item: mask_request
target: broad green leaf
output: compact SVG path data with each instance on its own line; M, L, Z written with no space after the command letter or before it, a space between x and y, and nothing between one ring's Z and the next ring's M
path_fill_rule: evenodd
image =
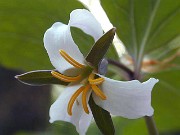
M53 70L38 70L29 72L19 75L18 75L14 77L23 83L30 85L39 85L52 84L56 84L67 85L68 83L62 81L52 76L51 71Z
M92 96L91 94L89 101L89 103L93 116L98 127L103 134L104 135L114 135L115 133L114 125L113 124L110 113L103 109L97 105L95 103L92 97Z
M180 28L179 30L180 19L179 15L180 11L180 1L178 0L122 0L102 0L101 3L111 21L116 28L117 26L117 31L118 35L125 45L128 51L137 64L140 64L143 56L149 54L154 52L152 51L158 51L160 56L165 51L169 52L175 48L180 48Z
M103 58L107 52L109 48L114 37L116 28L113 28L107 32L99 39L98 40L93 46L86 58L87 61L95 67L98 68L98 65L99 63Z
M101 3L107 14L113 24L117 29L118 35L125 45L128 51L135 60L136 63L139 57L145 55L153 59L163 60L172 56L177 53L180 47L180 31L179 27L180 21L179 15L180 7L180 1L164 0L102 0ZM153 90L152 99L152 104L155 110L154 118L157 124L157 128L159 129L160 133L164 133L174 131L179 131L180 127L179 122L180 99L179 94L180 85L179 84L179 70L167 70L163 72L161 71L165 69L160 69L161 73L152 75L160 80ZM117 128L115 124L117 134L130 135L135 133L139 135L143 135L148 134L146 128L145 124L144 119L135 120L119 119L117 123L119 128ZM178 57L169 63L178 67L179 62L179 58ZM150 74L149 77L153 77Z
M0 64L9 68L13 68L26 70L26 71L38 69L52 69L52 66L49 60L49 58L43 44L43 36L46 30L51 27L54 22L60 21L67 24L69 20L69 16L71 11L78 8L83 8L79 2L72 0L68 0L64 1L60 0L47 1L41 0L33 0L24 2L23 0L2 0L0 3L0 19L1 23L0 28Z
M161 132L166 131L175 131L179 129L180 129L179 118L180 120L180 85L179 81L180 75L180 70L171 70L169 71L163 72L156 74L152 75L155 77L159 79L160 80L158 85L157 86L153 91L152 99L152 103L155 109L155 118L157 125L157 126Z

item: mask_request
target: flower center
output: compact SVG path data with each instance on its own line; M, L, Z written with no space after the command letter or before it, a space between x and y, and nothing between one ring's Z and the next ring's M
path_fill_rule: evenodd
M62 81L67 82L78 82L82 83L82 81L84 85L79 88L72 96L69 101L67 109L68 114L71 115L72 115L72 108L79 95L82 93L82 105L84 110L88 115L89 113L89 111L87 103L87 97L88 93L92 91L92 89L94 93L103 100L106 100L106 97L99 87L96 85L99 85L103 83L104 82L104 78L99 77L95 79L95 74L90 70L91 71L90 73L88 72L87 71L88 68L89 67L80 63L75 60L70 56L63 50L60 50L60 55L69 63L76 68L85 69L83 70L82 70L82 74L78 75L79 76L72 77L66 76L62 74L55 71L52 71L51 74L56 78ZM84 73L83 71L85 71L88 73Z

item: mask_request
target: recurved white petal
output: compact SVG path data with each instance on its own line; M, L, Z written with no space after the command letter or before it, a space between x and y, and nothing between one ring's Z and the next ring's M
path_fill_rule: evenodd
M60 55L59 50L61 50L61 49L65 51L73 58L77 61L82 64L85 64L85 60L82 54L77 46L74 42L71 35L70 30L70 26L67 25L59 22L57 22L53 24L52 27L47 30L44 35L44 45L46 49L52 64L58 71L64 74L69 75L74 75L74 73L78 73L71 70L72 69L76 69L70 64Z
M100 87L100 88L104 93L107 97L107 99L106 100L102 100L94 94L93 93L93 97L96 103L97 104L112 114L117 116L121 116L126 118L133 119L145 116L152 116L154 111L151 105L151 92L153 87L158 81L157 79L151 78L147 81L142 83L137 80L129 81L116 81L102 76L105 80Z
M100 24L95 18L88 10L82 9L77 9L73 11L72 11L70 15L69 25L72 26L79 28L85 32L86 33L90 35L94 38L95 41L100 38L103 34L103 32L102 28Z
M66 88L61 94L58 98L53 104L50 108L50 122L53 123L55 121L64 121L69 122L75 125L76 127L77 132L81 135L85 135L86 132L91 122L92 118L92 113L88 114L85 113L82 107L81 96L81 94L77 102L76 100L73 106L72 112L72 116L71 116L67 113L67 109L68 103L71 97L77 89L78 89L83 85L77 84L79 85L71 85L66 87ZM89 110L90 112L90 109Z

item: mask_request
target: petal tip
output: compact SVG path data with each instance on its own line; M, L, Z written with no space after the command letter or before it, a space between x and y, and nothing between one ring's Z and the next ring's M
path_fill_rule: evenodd
M14 76L15 79L18 79L19 77L19 75Z
M148 79L152 82L156 83L159 82L159 79L152 78Z
M77 10L73 10L70 14L70 19L68 25L69 26L71 26L79 28L84 32L89 35L93 37L96 42L103 34L103 31L101 25L94 16L91 12L85 9L75 9Z
M60 22L56 22L51 26L53 27L57 27L62 24Z
M147 116L152 116L154 114L154 110L151 105L151 110L150 108L149 112Z
M77 12L90 12L86 9L77 9L73 10L70 14Z
M114 34L116 31L116 27L114 27L111 29Z

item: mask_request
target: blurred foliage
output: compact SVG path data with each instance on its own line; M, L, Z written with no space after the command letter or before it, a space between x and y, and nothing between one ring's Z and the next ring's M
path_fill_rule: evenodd
M110 0L102 0L101 3L107 14L114 26L116 26L118 35L125 45L128 51L134 59L137 59L141 49L143 54L148 55L152 58L161 60L170 56L177 52L178 49L180 49L180 30L179 26L180 22L180 18L178 17L180 9L180 1L164 0ZM155 110L155 119L157 126L161 133L169 131L180 131L180 121L179 123L180 115L180 86L179 82L180 72L179 67L175 70L170 69L165 71L164 72L162 68L159 73L146 75L146 78L153 77L158 78L160 81L153 90L152 99L152 104ZM132 120L122 128L120 132L124 135L130 135L135 133L139 135L147 134L147 131L142 129L146 129L144 120L140 119L138 120ZM180 59L176 57L172 64L180 64ZM128 120L121 120L124 121L130 121Z
M151 55L151 57L161 59L159 58L166 57L172 50L180 48L180 31L179 27L180 21L180 17L178 17L180 12L180 0L102 0L101 2L103 7L107 13L107 14L114 26L116 26L118 35L125 45L128 51L132 57L136 60L142 55Z
M53 23L57 21L61 21L67 23L69 19L69 14L73 9L78 8L83 8L79 3L72 0L66 0L66 6L62 5L62 0L47 1L41 0L30 1L16 0L2 0L0 3L0 19L1 23L0 28L0 46L1 50L0 57L0 64L6 66L10 68L14 68L26 70L41 69L47 69L52 67L49 60L48 56L44 48L43 43L43 37L44 33Z
M78 8L84 8L79 2L72 0L66 0L66 3L62 0L55 0L51 2L43 0L30 1L14 0L2 0L0 3L0 19L1 23L0 28L0 64L7 67L26 70L26 71L38 69L52 69L52 67L47 54L44 47L43 42L43 36L46 30L55 22L60 21L67 24L69 20L69 16L71 11ZM87 54L87 52L92 46L94 42L92 38L86 35L81 31L74 28L72 32L76 42L83 54ZM114 50L112 54L113 56L115 51Z
M54 22L59 21L67 24L69 19L69 15L71 11L77 8L84 8L81 4L75 0L52 0L54 1L36 0L27 1L19 0L1 0L0 3L0 52L0 65L10 68L20 69L28 71L30 70L45 69L53 69L43 45L43 34ZM179 14L180 0L102 0L102 4L106 11L109 18L117 29L117 33L128 49L129 53L134 54L133 56L136 57L140 50L142 43L145 47L142 54L148 54L155 58L163 58L173 53L179 48L179 36L180 30L179 26L180 22ZM149 77L154 77L159 79L160 81L155 87L153 94L152 104L155 110L155 121L160 132L180 131L180 85L179 81L180 75L180 70L169 70L162 72L146 76ZM145 119L131 120L118 117L114 119L117 135L132 135L135 133L139 135L143 135L147 134L146 126L144 120ZM62 122L58 122L49 126L47 132L39 133L29 133L29 134L22 132L16 135L42 135L71 134L76 134L75 128L70 124ZM80 49L85 56L93 43L94 42L92 38L82 33L82 31L72 28L73 37L75 38L75 42L79 45ZM101 134L95 125L96 124L92 124L88 131L88 134ZM109 56L113 58L117 58L115 52L112 47L109 52ZM178 63L179 59L174 62Z

